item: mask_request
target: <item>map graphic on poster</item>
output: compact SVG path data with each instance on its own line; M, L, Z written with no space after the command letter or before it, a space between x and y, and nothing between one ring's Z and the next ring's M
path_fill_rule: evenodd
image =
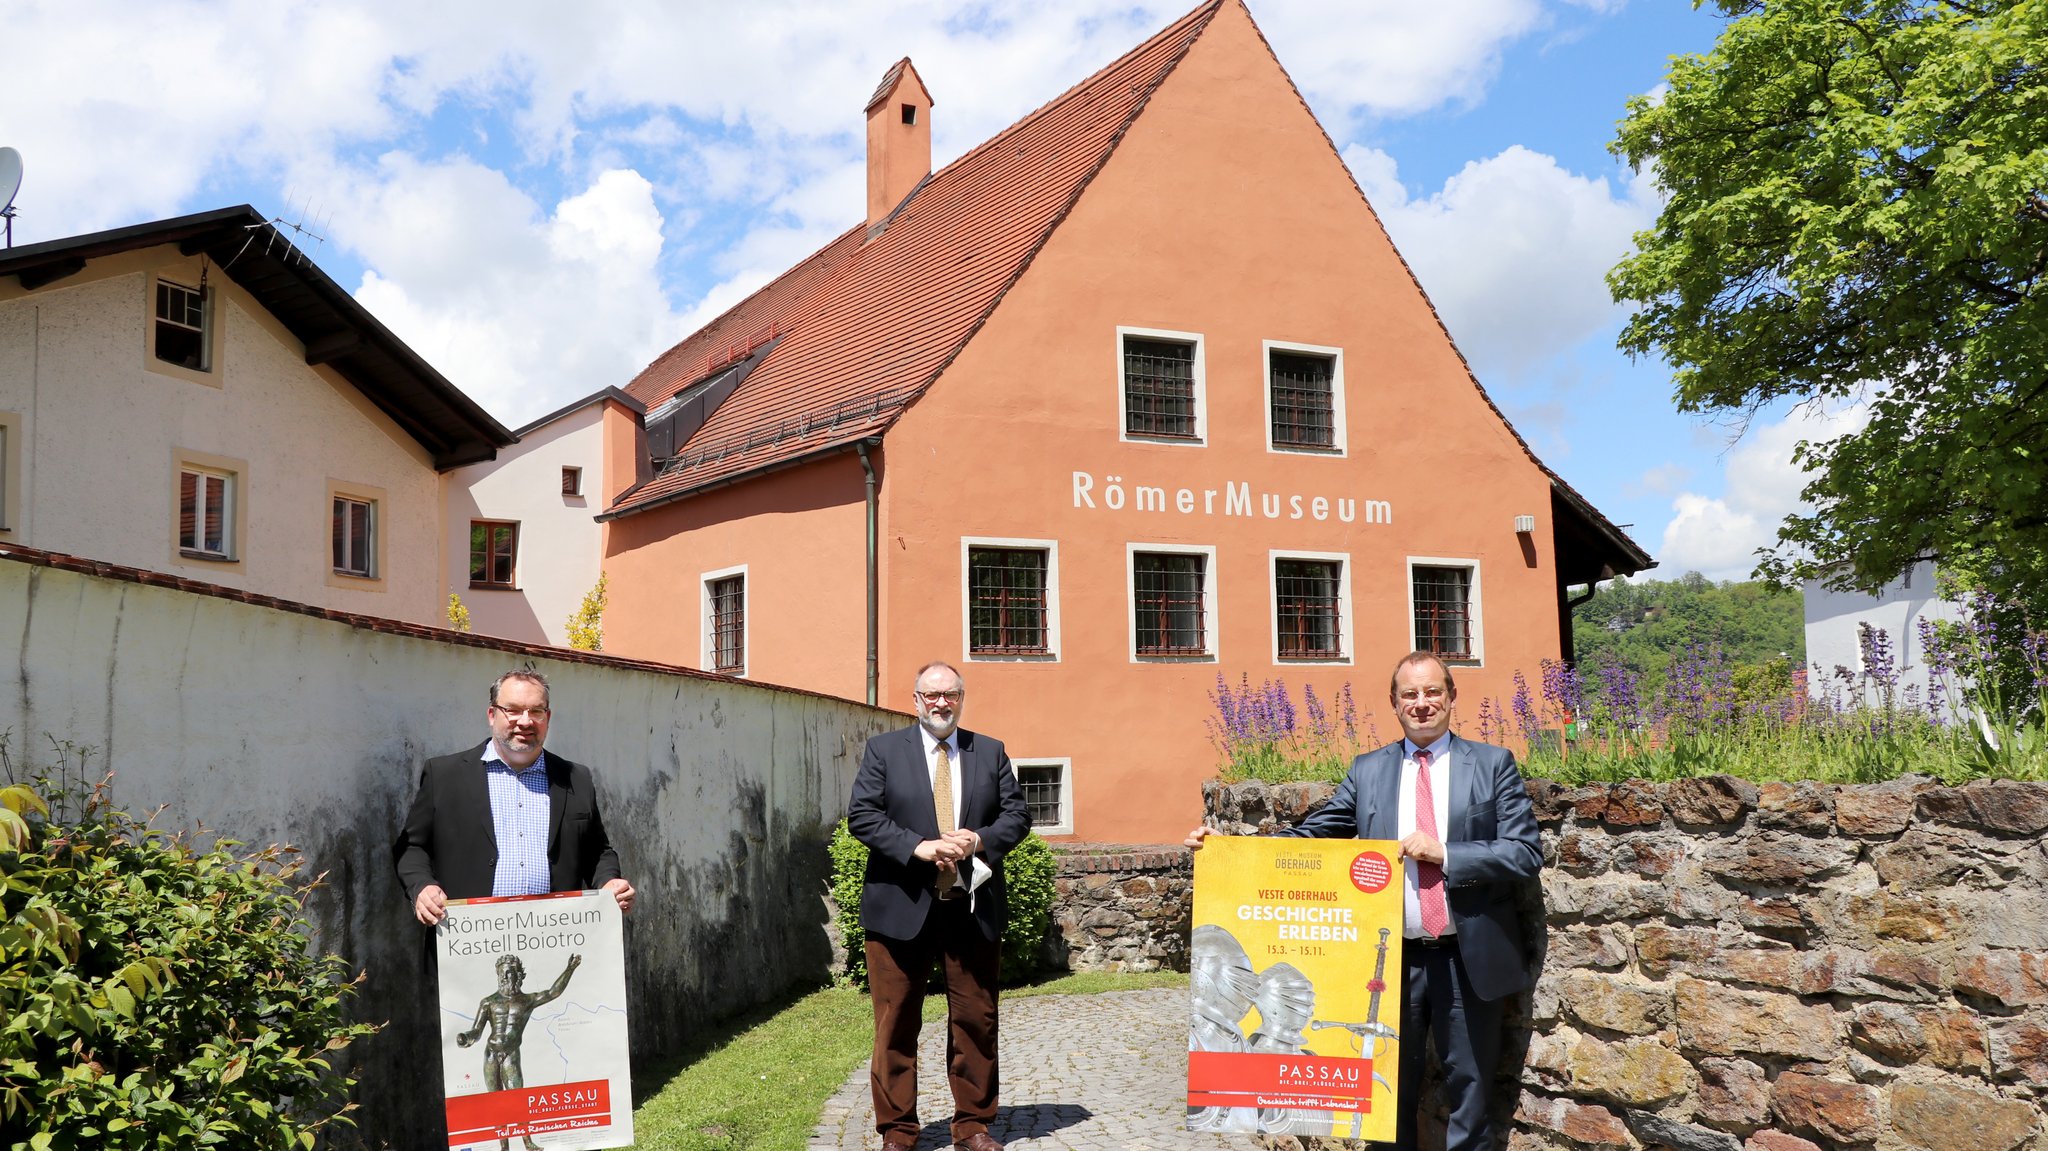
M1195 855L1187 1128L1204 1132L1282 1134L1391 1141L1394 1137L1401 993L1403 892L1397 843L1377 840L1211 836Z
M623 938L619 908L610 893L587 891L528 897L455 900L436 929L442 1038L442 1065L450 1146L532 1150L619 1148L633 1143Z

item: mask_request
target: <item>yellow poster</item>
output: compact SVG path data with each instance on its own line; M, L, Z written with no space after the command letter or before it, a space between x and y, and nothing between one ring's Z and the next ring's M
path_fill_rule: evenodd
M1378 840L1212 836L1195 855L1187 1128L1198 1131L1284 1134L1393 1141L1401 995L1403 890L1397 843Z

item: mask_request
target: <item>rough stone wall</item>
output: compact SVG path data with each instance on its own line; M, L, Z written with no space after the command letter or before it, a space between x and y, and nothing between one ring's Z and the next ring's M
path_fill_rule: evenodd
M1191 930L1192 862L1190 853L1181 846L1128 847L1090 844L1056 848L1058 863L1052 930L1048 935L1046 961L1053 969L1126 971L1187 970L1187 942Z
M1508 1147L1782 1151L1842 1147L1890 1151L2043 1151L2048 1142L2048 921L2048 785L1996 780L1949 788L1917 776L1877 785L1763 784L1713 777L1571 788L1540 780L1529 785L1543 833L1545 931L1531 950L1537 987L1513 1006L1496 1108L1513 1116ZM1327 798L1326 785L1211 784L1204 790L1209 821L1246 834L1294 821Z

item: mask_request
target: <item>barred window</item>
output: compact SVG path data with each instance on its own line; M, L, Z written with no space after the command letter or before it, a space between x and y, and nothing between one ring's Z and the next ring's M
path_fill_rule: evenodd
M1448 658L1470 658L1472 651L1470 588L1472 569L1460 567L1414 566L1411 573L1414 608L1414 633L1416 649Z
M1194 440L1198 437L1197 402L1195 380L1195 347L1194 343L1144 338L1127 335L1123 337L1123 380L1126 435Z
M975 548L968 549L969 651L976 654L1009 655L1040 655L1049 653L1047 551L1039 548Z
M743 575L733 575L709 581L707 585L709 608L708 626L711 639L712 670L725 674L742 675L745 670L745 580Z
M1271 440L1274 445L1300 448L1329 449L1336 445L1333 389L1335 357L1273 350L1269 361Z
M1341 563L1332 561L1286 560L1276 560L1275 575L1276 626L1279 656L1284 659L1342 659L1340 587Z
M1066 828L1072 825L1066 806L1066 764L1062 762L1045 763L1017 763L1014 769L1029 812L1031 825L1035 828Z
M1139 655L1207 655L1205 605L1206 555L1140 552L1133 556L1133 592L1136 650Z
M470 583L472 587L512 589L515 585L515 560L518 524L506 522L472 521L470 544Z

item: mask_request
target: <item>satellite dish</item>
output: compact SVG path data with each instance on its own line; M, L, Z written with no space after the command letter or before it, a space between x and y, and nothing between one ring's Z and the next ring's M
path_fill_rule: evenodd
M11 208L22 179L24 169L20 153L12 147L0 146L0 212Z

